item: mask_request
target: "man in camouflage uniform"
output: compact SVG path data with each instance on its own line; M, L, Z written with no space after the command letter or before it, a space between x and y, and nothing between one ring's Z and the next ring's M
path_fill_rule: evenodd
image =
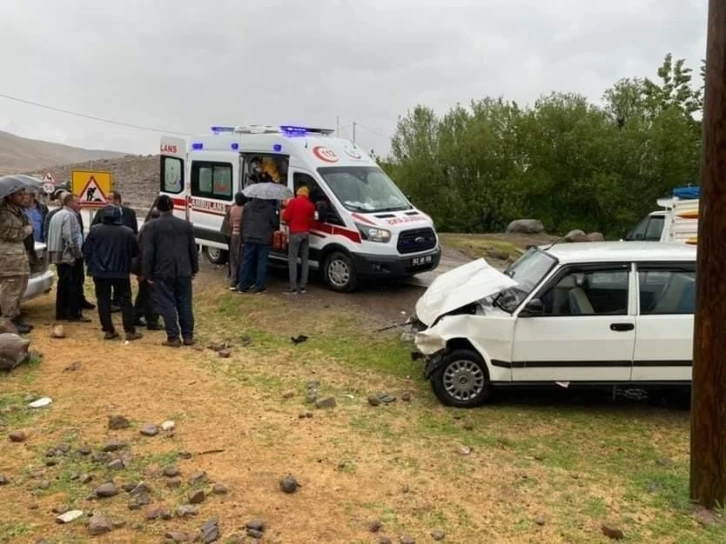
M0 253L3 263L0 269L0 310L2 317L6 318L14 324L20 334L27 334L32 330L32 326L23 323L20 318L20 303L28 283L30 268L28 256L26 252L25 239L33 233L33 228L23 208L26 199L25 190L19 190L4 198L0 204Z

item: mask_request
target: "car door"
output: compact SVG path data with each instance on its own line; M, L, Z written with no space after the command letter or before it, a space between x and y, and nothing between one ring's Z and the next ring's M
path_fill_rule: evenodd
M637 265L638 313L636 320L636 335L632 379L635 382L687 381L691 380L695 297L695 263L642 263Z
M631 263L565 266L534 296L542 302L543 314L528 317L518 316L516 320L512 360L513 381L536 382L603 382L626 381L630 378L635 339L635 321L634 276Z

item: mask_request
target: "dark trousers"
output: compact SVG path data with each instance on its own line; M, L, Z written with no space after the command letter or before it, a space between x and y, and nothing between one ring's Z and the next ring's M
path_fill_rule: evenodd
M153 291L155 303L155 308L162 316L168 340L175 340L180 338L180 332L183 339L192 340L194 336L194 319L192 305L192 280L190 276L185 278L161 279L155 279L153 285Z
M158 315L155 310L153 296L153 286L146 280L139 280L138 285L138 291L134 306L134 317L136 322L140 321L142 318L146 320L148 326L154 324L158 321Z
M243 255L241 261L240 286L243 290L248 289L252 286L253 281L256 289L261 290L265 288L266 277L270 248L270 244L262 244L249 242L244 244Z
M74 273L78 269L74 264L56 264L58 279L56 297L56 320L64 320L81 317L81 309L80 305L81 301L78 297L78 283Z
M98 312L103 331L107 333L111 333L115 332L111 310L111 294L113 289L118 295L122 313L123 328L126 333L131 333L135 332L133 309L131 298L131 287L129 278L110 279L102 278L94 278L95 290L97 302Z
M75 296L77 296L79 308L82 310L83 303L86 299L84 290L85 278L84 259L78 259L74 262L73 269L73 276L75 288Z

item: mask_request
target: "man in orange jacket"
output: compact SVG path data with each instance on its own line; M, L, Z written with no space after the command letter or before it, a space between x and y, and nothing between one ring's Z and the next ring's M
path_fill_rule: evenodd
M297 196L289 201L282 215L283 220L287 223L289 232L288 253L290 286L286 294L305 294L309 271L309 244L310 230L315 219L316 208L309 198L309 190L306 186L302 186L296 191ZM299 257L301 261L301 275L299 283L297 277L297 262Z

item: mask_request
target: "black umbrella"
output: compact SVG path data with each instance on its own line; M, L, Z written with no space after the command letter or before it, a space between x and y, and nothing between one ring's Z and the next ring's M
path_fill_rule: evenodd
M8 175L0 177L0 199L8 196L28 188L28 184L26 180L24 180L22 176L14 175Z

